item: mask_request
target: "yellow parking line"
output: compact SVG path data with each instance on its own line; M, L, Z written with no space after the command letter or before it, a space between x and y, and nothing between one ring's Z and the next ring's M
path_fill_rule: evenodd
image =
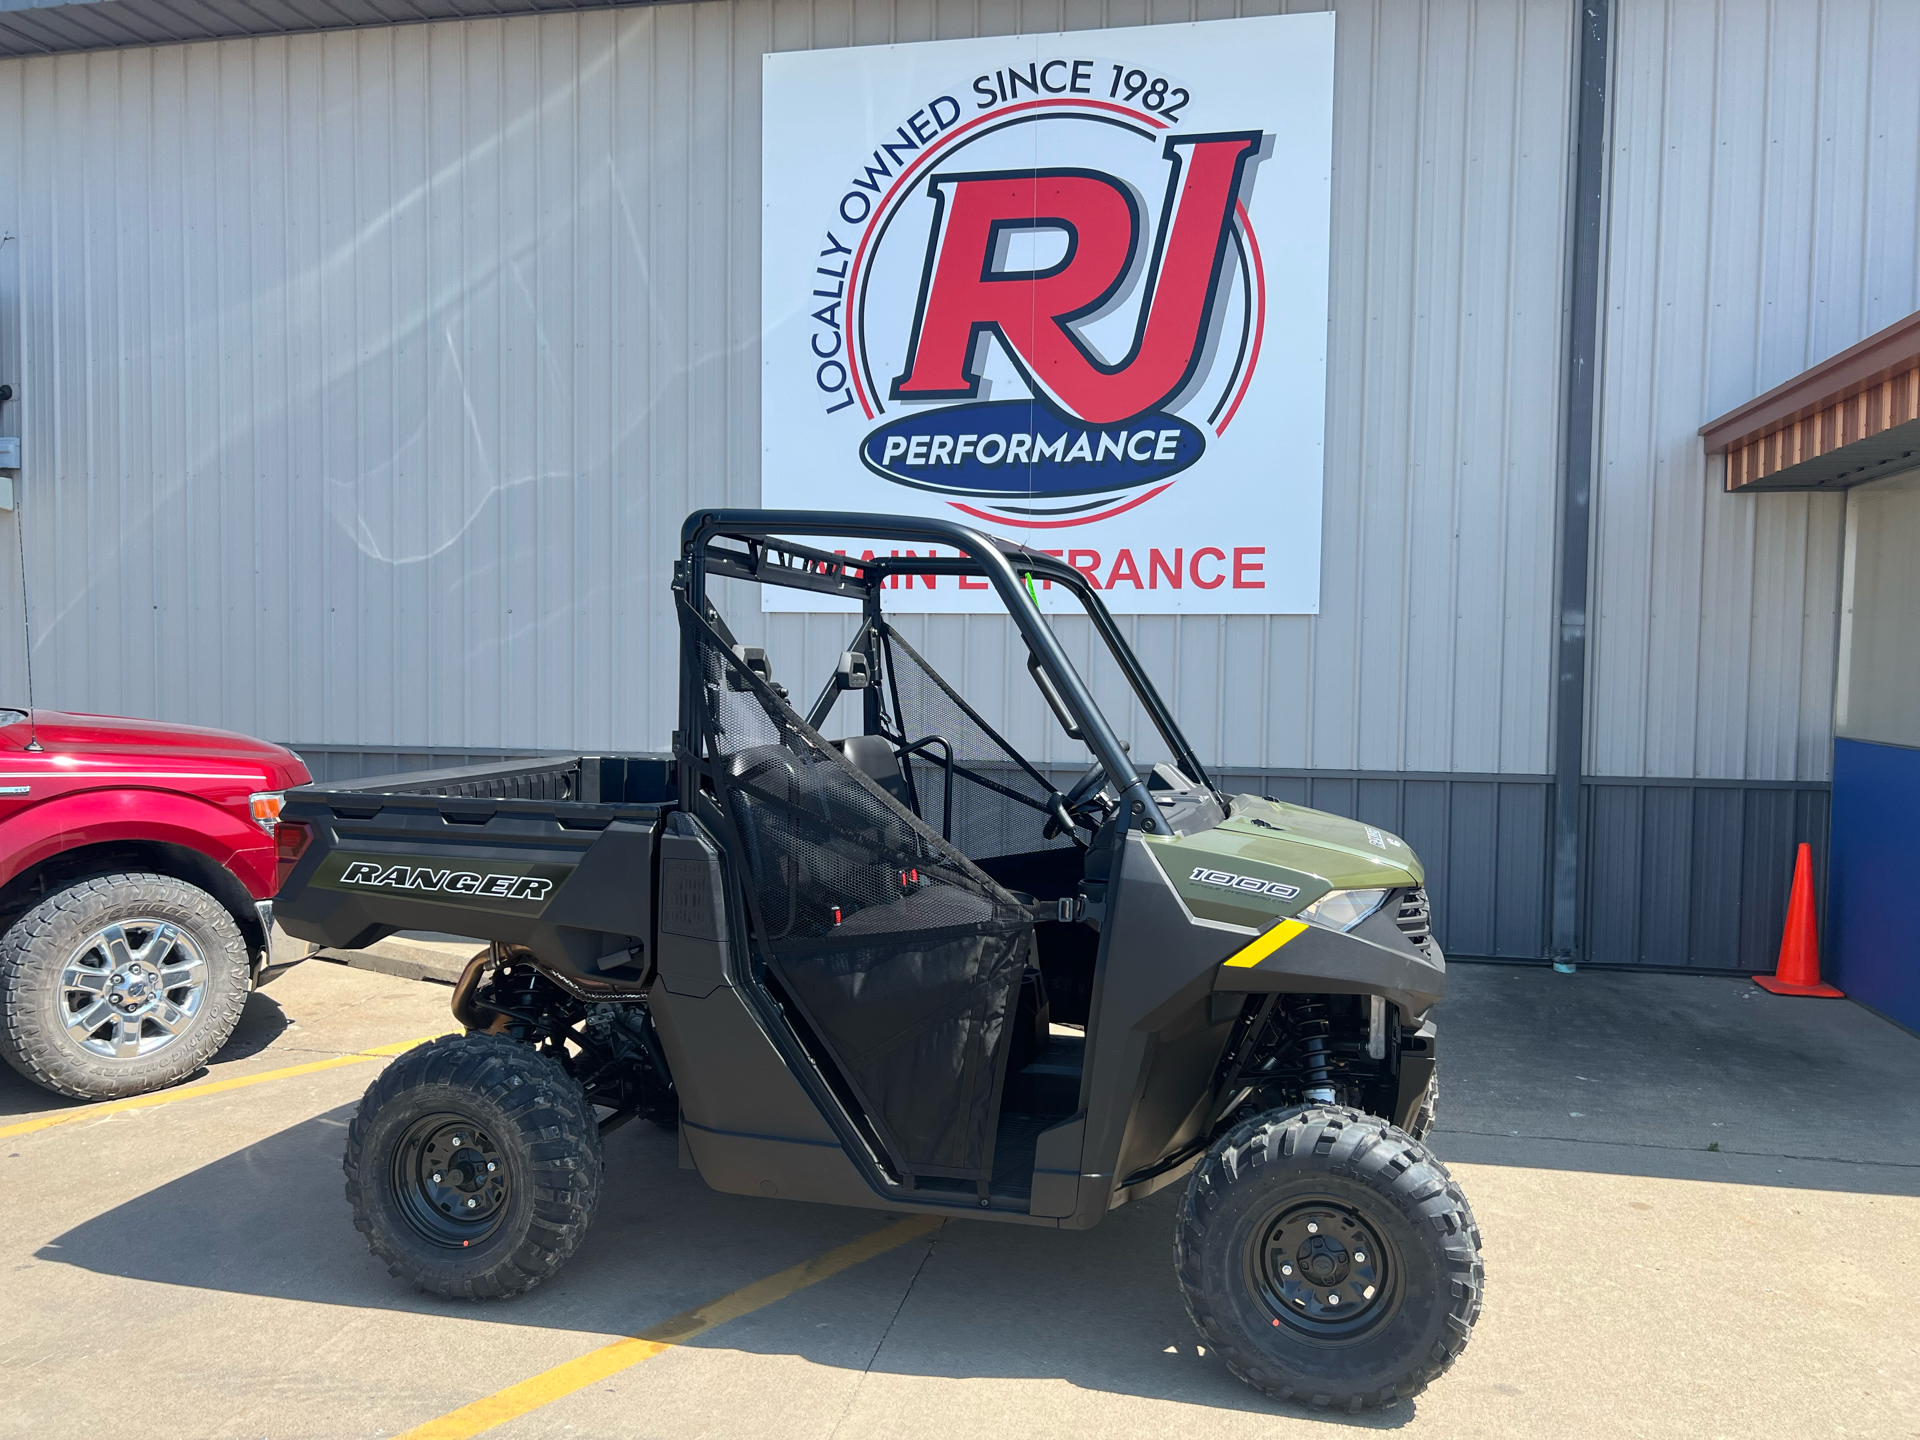
M229 1092L274 1081L396 1056L439 1036L431 1035L371 1048L367 1050L278 1069L52 1113L0 1128L0 1140L63 1125L171 1103L176 1101Z
M405 1432L396 1440L464 1440L613 1375L729 1321L755 1311L938 1228L944 1222L937 1217L909 1217L754 1283L699 1308L676 1315L631 1337L622 1338Z

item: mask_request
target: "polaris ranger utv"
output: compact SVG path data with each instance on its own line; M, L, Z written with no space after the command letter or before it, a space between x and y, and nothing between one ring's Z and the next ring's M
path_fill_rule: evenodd
M1063 562L948 522L853 514L708 510L688 519L674 585L682 638L679 725L671 756L578 756L300 789L289 794L278 834L288 874L275 913L297 937L357 947L404 928L486 939L452 995L464 1031L401 1056L370 1088L349 1131L345 1165L356 1224L396 1276L448 1297L510 1297L553 1273L579 1246L600 1190L602 1136L634 1116L679 1129L682 1160L719 1191L1078 1229L1163 1187L1184 1182L1174 1238L1177 1275L1196 1325L1233 1371L1271 1396L1359 1410L1418 1393L1463 1350L1481 1307L1480 1235L1461 1191L1420 1139L1431 1121L1442 957L1430 937L1420 863L1399 838L1350 820L1216 788L1094 590ZM897 630L883 607L887 589L934 576L996 592L1023 643L1036 727L1054 723L1089 752L1086 771L1062 790ZM858 602L816 698L803 714L760 648L737 644L714 599L771 583ZM1094 699L1095 689L1157 730L1165 761L1137 767ZM906 547L906 554L853 560L822 547L836 539ZM1042 612L1039 585L1066 594L1084 614L1065 624Z

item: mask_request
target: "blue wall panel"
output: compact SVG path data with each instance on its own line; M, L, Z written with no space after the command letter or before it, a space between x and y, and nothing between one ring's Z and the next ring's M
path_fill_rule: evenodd
M1837 738L1835 745L1828 933L1831 938L1830 981L1851 996L1910 1029L1920 1030L1920 935L1913 923L1915 874L1920 873L1920 833L1914 826L1920 811L1920 749Z

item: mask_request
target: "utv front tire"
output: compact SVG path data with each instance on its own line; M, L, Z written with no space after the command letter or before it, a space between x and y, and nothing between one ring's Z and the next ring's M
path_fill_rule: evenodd
M506 1038L475 1033L435 1040L402 1055L369 1087L349 1130L344 1165L355 1224L393 1275L433 1294L464 1299L508 1298L526 1291L559 1270L584 1238L602 1183L599 1124L579 1086L558 1063Z
M1430 1076L1420 1102L1406 1128L1415 1139L1424 1142L1432 1130L1437 1114L1438 1086L1437 1068Z
M1442 1163L1419 1142L1382 1120L1351 1109L1315 1106L1268 1113L1245 1122L1215 1144L1189 1178L1176 1223L1176 1266L1191 1318L1234 1374L1275 1399L1349 1411L1371 1409L1414 1396L1449 1367L1465 1347L1480 1312L1483 1277L1479 1233L1466 1200Z
M133 1096L172 1085L195 1073L227 1042L240 1018L250 987L248 947L232 915L208 892L177 878L147 873L113 873L78 881L24 912L0 938L0 1057L29 1080L59 1094L85 1100Z

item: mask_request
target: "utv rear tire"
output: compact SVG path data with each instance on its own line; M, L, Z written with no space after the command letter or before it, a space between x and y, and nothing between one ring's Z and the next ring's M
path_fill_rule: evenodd
M194 1074L228 1041L239 1020L250 989L249 949L233 917L215 897L186 881L151 873L114 873L82 880L60 890L19 916L0 939L0 1056L23 1076L46 1089L79 1099L120 1098L171 1086Z
M1271 1112L1245 1122L1215 1144L1189 1178L1176 1221L1176 1264L1190 1317L1232 1372L1272 1398L1354 1413L1416 1395L1449 1367L1465 1347L1480 1312L1483 1277L1479 1233L1467 1202L1441 1162L1403 1130L1356 1110L1316 1106Z
M474 1033L432 1041L402 1055L369 1087L349 1130L343 1168L355 1225L393 1275L433 1294L467 1300L518 1296L555 1273L582 1243L601 1187L601 1147L597 1120L582 1090L557 1062L504 1037Z

